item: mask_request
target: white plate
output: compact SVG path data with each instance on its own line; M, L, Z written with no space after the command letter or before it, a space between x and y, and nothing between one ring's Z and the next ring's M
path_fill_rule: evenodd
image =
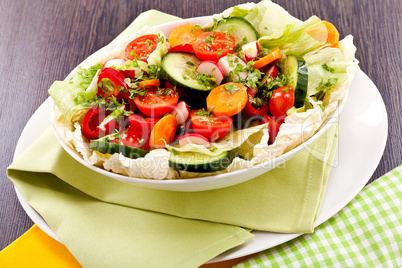
M339 123L341 127L338 150L329 178L324 199L317 223L318 225L330 218L340 210L356 196L368 181L374 172L382 156L386 143L388 126L386 109L380 94L370 78L360 71L356 75L351 86L349 95L343 111L339 118ZM275 246L290 240L301 234L283 234L257 231L253 231L255 237L246 243L224 253L209 262L216 262L240 257L261 251ZM41 135L50 125L50 118L51 100L47 99L34 114L28 122L22 133L15 150L14 159ZM18 198L26 212L30 217L42 230L55 239L60 241L40 215L28 205L18 190L16 189Z

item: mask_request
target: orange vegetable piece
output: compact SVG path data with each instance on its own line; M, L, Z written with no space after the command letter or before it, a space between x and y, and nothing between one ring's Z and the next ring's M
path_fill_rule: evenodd
M169 41L170 46L173 47L180 45L189 44L193 44L196 40L197 36L203 33L204 32L200 29L195 29L194 25L189 24L187 25L179 26L179 27L174 30L173 30L168 39Z
M230 82L219 86L213 89L209 94L206 100L208 110L212 109L212 113L216 116L227 116L229 117L238 114L246 105L248 101L247 87L237 83Z
M175 117L172 115L167 115L158 121L153 128L150 135L149 145L152 148L160 149L165 147L165 144L167 144L171 143L174 139L176 132L177 125L177 121Z
M259 69L275 61L280 59L281 57L280 49L278 48L272 51L267 55L260 59L255 62L253 66L254 68Z
M327 29L328 35L327 39L326 44L328 44L332 47L337 47L338 45L339 37L339 33L333 24L330 23L326 21L323 21Z
M150 80L147 80L139 82L139 87L155 87L160 86L160 80L158 79L154 79Z

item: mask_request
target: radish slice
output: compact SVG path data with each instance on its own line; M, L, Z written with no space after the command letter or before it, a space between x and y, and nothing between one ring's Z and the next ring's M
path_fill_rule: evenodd
M219 65L215 62L214 61L206 60L207 61L202 61L199 65L197 69L197 72L200 73L209 74L213 75L216 79L216 84L219 85L222 81L224 77L224 75L223 71Z
M246 61L249 61L255 59L259 53L259 50L258 41L254 41L252 42L251 42L242 46L242 49L244 53Z
M203 136L199 134L194 133L190 133L181 137L179 141L179 146L182 147L188 144L193 144L202 145L206 147L207 148L211 147L211 145L209 141Z
M231 71L233 71L238 64L241 64L244 68L247 67L247 64L240 58L234 55L229 56L231 57L226 56L222 57L218 62L218 64L221 68L222 69L225 76L227 76L229 75ZM243 71L244 72L240 72L239 74L242 79L246 79L247 77L247 72ZM239 80L239 77L236 75L238 74L233 74L234 81L235 80Z
M176 119L178 125L183 123L187 120L188 116L189 118L190 110L187 105L184 101L182 101L178 103L174 109L170 114L174 116Z
M117 67L123 65L126 61L123 59L114 59L107 61L104 65L105 69L107 67L113 67L111 66Z

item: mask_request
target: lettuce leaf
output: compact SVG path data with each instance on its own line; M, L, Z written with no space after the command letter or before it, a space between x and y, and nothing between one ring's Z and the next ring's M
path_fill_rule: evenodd
M267 36L284 29L286 25L291 24L296 24L302 22L296 18L292 16L284 9L279 5L272 2L268 0L264 0L254 5L251 9L241 8L246 7L245 5L235 6L229 16L230 17L241 17L245 19L251 23L259 33L262 36Z
M98 71L104 66L100 63L99 63L87 69L80 70L76 76L72 80L68 81L55 81L52 85L48 91L55 103L67 120L74 121L73 118L76 118L76 114L82 114L81 111L87 109L85 104L93 100L97 92L96 79Z
M315 94L320 91L324 91L324 93L331 88L336 85L345 82L348 78L346 70L347 66L344 56L342 52L339 48L325 47L326 48L321 48L314 51L305 55L304 58L307 64L308 68L309 77L308 78L308 95L310 96Z
M261 37L258 42L259 46L262 51L268 52L276 48L280 48L283 53L287 55L293 54L302 55L315 49L316 49L326 43L327 37L327 30L325 25L317 16L313 16L301 23L287 24L283 30L280 30L268 36Z

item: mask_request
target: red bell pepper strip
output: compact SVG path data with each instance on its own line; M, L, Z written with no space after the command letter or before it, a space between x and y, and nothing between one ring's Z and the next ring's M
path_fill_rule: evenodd
M81 126L81 130L84 136L89 140L98 139L100 135L100 133L99 128L97 128L102 122L105 118L106 116L106 112L104 108L100 108L99 106L95 105L85 114Z
M124 81L125 78L123 74L122 74L118 71L112 68L103 68L100 72L98 78L98 96L105 97L112 95L117 96L120 92L120 86L127 90L128 86ZM100 82L104 82L108 80L105 79L107 79L112 83L113 87L113 89L109 89L109 91L105 92L103 88L100 86Z
M149 144L149 140L151 132L154 126L161 118L144 118L140 116L132 113L129 117L129 126L127 130L124 134L122 138L122 142L124 145L139 148L146 150L150 150Z
M265 115L261 121L261 125L262 124L268 123L268 130L269 136L268 145L269 145L275 142L277 135L280 129L281 123L276 121L274 118L268 115Z

